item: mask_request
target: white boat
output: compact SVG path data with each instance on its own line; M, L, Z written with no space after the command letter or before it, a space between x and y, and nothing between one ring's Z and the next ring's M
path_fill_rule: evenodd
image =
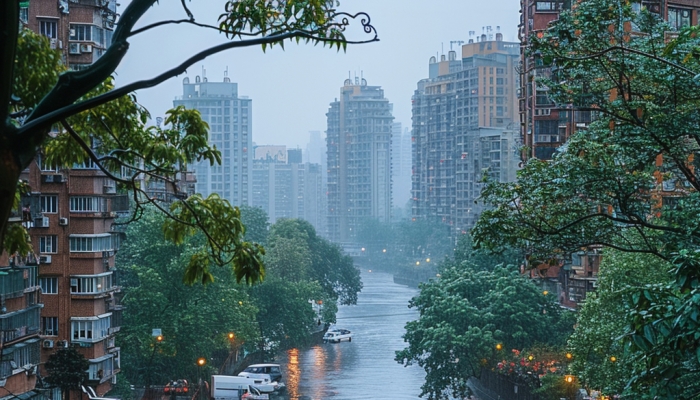
M326 332L323 337L323 342L338 343L344 340L351 342L352 340L352 334L350 330L344 329L333 329Z

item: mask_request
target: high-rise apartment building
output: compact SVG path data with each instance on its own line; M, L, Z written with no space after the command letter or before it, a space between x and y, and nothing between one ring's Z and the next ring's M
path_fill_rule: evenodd
M470 229L477 214L473 202L479 195L483 169L495 168L502 149L507 155L514 143L510 131L515 130L518 113L516 91L518 77L516 70L519 54L519 43L503 42L501 33L495 33L495 40L487 26L488 32L462 46L460 59L455 51L451 51L439 61L431 56L429 63L429 78L419 81L412 102L413 124L412 128L413 160L412 192L413 202L412 214L414 218L438 218L450 227L454 236ZM482 147L482 137L486 131L482 128L501 128L493 151ZM498 169L510 177L511 172ZM512 163L508 162L508 167L518 167Z
M22 222L28 228L38 263L38 277L30 268L23 272L26 309L22 312L14 311L1 316L3 333L2 352L3 373L0 379L13 397L60 398L60 390L56 388L50 393L23 392L15 385L26 377L30 382L45 372L41 366L57 349L75 347L89 362L87 385L93 387L98 395L106 393L116 381L120 366L120 350L114 343L121 324L120 288L115 275L114 255L119 246L120 234L111 228L118 213L129 211L127 195L117 195L115 183L91 163L67 169L44 165L38 155L37 161L24 171L21 178L29 183L32 193L22 200ZM48 38L52 47L61 53L64 61L70 69L80 70L89 66L103 55L110 43L117 13L115 0L90 1L84 0L34 0L20 3L20 17L27 28ZM32 264L13 256L10 269L27 268ZM43 307L38 315L38 299L33 286L41 288ZM13 270L7 276L16 290L18 281ZM12 332L8 326L19 323L26 325ZM36 336L23 343L16 339L29 336ZM16 307L18 299L12 299L12 307ZM11 368L4 368L7 360ZM31 385L25 385L23 389L31 389Z
M341 243L351 242L354 237L356 229L363 220L374 219L384 222L390 220L391 206L391 132L393 120L392 107L380 86L368 86L366 80L355 77L354 81L347 79L340 91L340 98L332 102L327 113L327 129L326 133L328 176L328 231L330 240Z
M401 123L394 123L392 126L392 150L391 154L392 160L392 205L394 209L403 209L411 198L412 151L411 140L411 134L408 128L402 131L402 127Z
M252 204L252 164L253 160L252 149L252 100L238 94L238 85L225 76L223 82L208 82L206 77L196 76L193 83L187 76L183 81L183 95L172 102L176 106L183 106L189 109L196 109L201 113L202 119L209 124L209 142L221 151L222 160L221 165L211 166L208 161L203 161L192 166L196 181L195 191L205 197L215 192L234 205Z
M292 149L286 150L284 146L256 146L255 151L256 157L253 161L253 206L262 208L268 215L271 224L282 218L297 218L306 220L311 223L319 233L324 229L323 217L325 213L322 207L323 189L320 164L302 163L302 153L300 149ZM280 151L285 153L285 157L271 156L271 154L278 155Z

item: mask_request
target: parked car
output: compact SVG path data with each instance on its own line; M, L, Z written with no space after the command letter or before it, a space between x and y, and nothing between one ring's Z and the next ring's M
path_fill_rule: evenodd
M272 382L280 382L282 378L281 368L279 364L254 364L245 368L238 376L248 376L251 374L265 374L269 375Z
M350 330L344 329L334 329L326 332L323 337L323 342L338 343L344 340L351 342L352 340L352 334Z

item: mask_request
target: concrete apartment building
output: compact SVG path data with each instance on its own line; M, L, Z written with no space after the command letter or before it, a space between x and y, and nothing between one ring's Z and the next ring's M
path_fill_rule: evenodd
M291 149L287 150L285 146L256 146L255 151L256 157L253 161L253 206L262 208L268 215L271 224L282 218L293 218L303 219L311 223L318 232L322 232L324 223L323 218L325 213L322 207L322 199L324 195L320 164L302 163L301 149Z
M39 154L36 161L22 173L21 178L29 183L32 193L22 197L20 207L11 218L12 222L21 223L29 230L35 254L26 258L3 254L0 258L0 316L1 332L0 397L27 399L61 398L60 390L39 387L40 377L46 373L41 366L57 349L75 347L89 361L88 384L102 396L116 381L120 366L120 351L115 345L115 335L120 329L122 308L119 302L119 287L115 274L114 255L119 246L120 234L113 230L113 222L118 212L128 212L128 198L116 194L116 185L93 165L74 166L70 169L60 169L42 164ZM20 1L20 17L25 27L49 38L51 47L59 51L65 64L71 69L80 70L93 63L103 54L110 42L116 16L116 0L93 1L81 0L62 1L48 0Z
M327 115L327 129L326 133L328 178L328 229L329 239L337 243L349 243L354 239L357 228L363 220L374 219L388 223L391 213L391 139L393 118L392 107L380 86L368 86L366 80L355 77L354 81L347 78L340 90L340 97L331 102Z
M522 142L530 151L522 155L524 160L532 158L550 160L556 149L565 143L572 134L579 130L585 130L595 115L588 111L578 110L568 105L554 104L547 95L547 88L537 84L537 76L548 76L552 73L551 69L541 66L538 60L531 56L526 56L530 37L546 29L550 23L558 19L559 13L571 7L571 1L565 0L542 1L538 0L522 0L520 5L521 13L519 28L519 38L521 43L520 86L518 90L521 134ZM556 289L561 304L574 309L584 300L587 294L595 289L602 253L601 247L591 247L571 255L570 260L559 266L543 267L540 272L537 268L529 273L534 277L543 278L551 293ZM644 0L632 6L644 7L667 21L673 32L684 26L698 24L700 14L700 0ZM661 199L663 204L672 202L679 194L673 185L666 182L658 182L662 189L653 195Z
M221 151L222 159L221 165L211 166L207 160L192 165L195 181L195 191L205 197L215 193L235 205L252 205L252 170L253 166L252 117L252 100L238 94L238 85L225 76L223 82L208 82L206 77L195 76L193 83L188 77L183 79L183 95L174 100L173 105L199 110L203 120L209 124L209 143L216 146Z
M402 130L402 123L395 122L392 126L392 149L391 154L392 172L392 207L395 209L403 210L406 206L411 198L412 153L411 134L408 128ZM396 215L391 216L396 218Z
M512 149L517 148L516 138L511 132L516 130L518 107L516 92L518 77L516 70L519 54L519 43L503 42L501 33L491 34L491 27L486 27L484 34L461 46L461 57L452 49L438 61L435 56L429 59L429 77L418 82L412 101L413 124L412 128L413 158L412 195L413 199L412 218L437 219L448 225L453 238L470 230L478 216L479 208L473 204L480 194L482 173L486 171L499 181L511 180L518 163L513 161Z

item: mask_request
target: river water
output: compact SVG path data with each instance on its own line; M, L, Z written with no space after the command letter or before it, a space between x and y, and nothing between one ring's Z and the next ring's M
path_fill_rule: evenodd
M405 367L394 361L395 351L405 348L402 337L406 322L417 319L418 313L407 308L409 299L418 294L417 290L393 283L392 274L365 271L361 274L364 287L358 298L357 305L339 307L336 327L352 330L353 341L334 344L323 344L302 350L292 349L277 360L281 364L287 388L286 398L304 400L334 399L339 400L384 399L418 399L425 376L424 371L418 366Z

